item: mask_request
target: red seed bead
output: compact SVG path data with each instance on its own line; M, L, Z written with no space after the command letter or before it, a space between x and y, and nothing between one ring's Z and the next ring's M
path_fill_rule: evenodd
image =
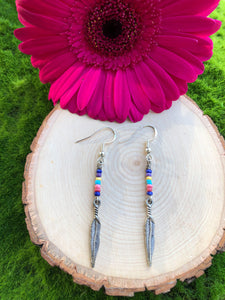
M151 185L147 185L146 188L147 191L152 191L153 186Z

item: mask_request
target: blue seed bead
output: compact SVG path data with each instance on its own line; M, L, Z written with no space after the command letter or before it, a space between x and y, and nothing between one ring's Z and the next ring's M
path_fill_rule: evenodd
M98 191L97 191L93 194L96 196L100 196L100 192Z
M95 184L101 185L101 180L97 180L96 179Z
M151 184L152 186L152 181L148 179L146 181L147 184Z
M153 192L152 191L148 191L147 194L148 195L152 196L153 194Z
M98 173L102 173L102 169L98 168L97 171Z
M96 172L96 177L102 177L102 173Z
M152 173L152 170L150 169L146 169L146 172Z

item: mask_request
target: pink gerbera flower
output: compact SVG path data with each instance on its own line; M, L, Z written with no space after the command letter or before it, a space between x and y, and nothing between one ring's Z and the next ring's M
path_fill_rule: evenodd
M141 120L144 114L148 113L150 109L155 112L161 112L171 106L172 102L187 91L187 83L196 81L198 75L203 73L204 67L202 62L211 58L213 45L209 36L217 31L222 23L207 17L218 5L219 0L93 0L16 0L19 19L25 27L15 30L15 36L23 42L18 47L23 53L32 55L31 61L33 66L40 69L40 80L44 83L51 82L49 97L55 105L59 99L61 107L67 109L73 113L83 114L87 113L90 117L98 119L122 122L128 117L135 122Z

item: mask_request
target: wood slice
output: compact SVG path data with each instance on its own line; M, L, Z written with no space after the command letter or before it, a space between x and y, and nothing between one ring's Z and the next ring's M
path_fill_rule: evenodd
M160 114L151 113L145 116L141 122L134 124L128 121L122 124L97 121L85 116L74 115L58 106L47 116L31 146L32 153L28 155L25 170L25 182L23 186L23 201L25 205L26 221L32 242L41 246L41 255L53 266L58 266L73 276L75 282L87 285L98 291L103 285L107 294L133 296L136 291L155 290L156 294L167 292L176 284L177 279L183 280L201 276L211 264L212 254L223 248L225 241L225 223L224 172L225 168L224 153L224 141L209 117L204 115L196 104L185 96L174 103L171 109ZM110 132L101 132L90 139L78 144L73 142L89 135L103 126L111 126L118 131L117 141L107 147L103 176L101 199L102 203L99 212L101 223L101 241L95 268L90 267L90 228L93 217L93 189L95 177L96 161L102 140L110 136ZM151 134L150 129L146 128L138 133L126 143L118 142L129 138L136 129L147 124L153 124L158 130L157 139L152 143L154 203L152 211L155 222L155 247L152 266L147 266L144 242L144 224L146 216L145 199L145 141Z

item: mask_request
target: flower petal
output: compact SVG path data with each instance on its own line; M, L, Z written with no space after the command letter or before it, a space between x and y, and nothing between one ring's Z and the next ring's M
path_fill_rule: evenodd
M132 101L130 107L130 108L128 116L131 121L133 122L137 122L142 120L144 115L141 113L140 112L136 107L136 106Z
M173 1L162 10L162 15L166 17L167 16L191 15L195 15L198 14L202 15L207 16L218 6L219 2L219 0L197 0L199 1L193 0L180 0L178 1Z
M83 71L77 79L75 81L75 77L73 75L73 80L74 82L71 87L67 89L63 95L61 96L60 103L63 105L61 106L65 106L76 93L79 94L79 89L81 86L83 82L86 78L88 72L87 69L84 69ZM84 109L79 109L79 106L77 105L79 111L81 111ZM77 104L78 102L78 95L77 97ZM87 107L83 108L86 109L86 108Z
M61 21L54 19L56 18L52 18L45 16L29 11L19 6L17 8L19 14L22 18L23 19L30 24L53 32L63 32L67 30L69 25Z
M60 107L63 109L67 109L72 113L78 113L77 102L77 92L70 100L70 101L65 104L67 105L63 105L63 104L60 100Z
M85 114L87 114L87 112L86 108L81 111L78 110L77 105L77 91L72 97L66 104L65 107L63 104L62 106L60 101L60 103L61 108L66 109L68 109L71 113L75 113L81 116Z
M72 97L73 99L75 95L78 94L79 89L82 83L85 79L86 74L84 71L79 78L75 81L74 79L74 84L69 88L65 91L65 93L61 96L60 101L60 103L61 107L65 107L69 101L71 101ZM76 97L76 105L77 103L77 95ZM79 110L78 106L77 109Z
M97 117L99 120L104 121L108 120L108 119L103 109L101 109Z
M192 82L196 80L197 76L194 70L191 65L187 61L176 54L170 51L160 47L158 47L151 51L149 56L156 62L166 71L171 74L188 82Z
M37 57L33 56L31 56L31 62L33 66L33 67L41 69L49 62L53 59L57 57L58 56L60 56L67 53L68 55L68 51L67 51L64 49L61 50L46 57L42 58Z
M141 114L145 114L149 112L150 108L150 100L147 96L143 91L139 80L136 74L133 69L129 68L127 68L126 73L128 85L132 99L133 102L136 107Z
M39 76L40 76L40 80L44 83L50 82L51 83L52 83L58 78L72 65L73 65L76 60L76 59L70 51L69 53L65 53L61 55L57 56L51 60L42 68L41 68ZM62 61L63 63L63 64L61 63Z
M173 45L169 46L167 46L167 49L173 51L171 52L175 53L187 61L191 65L197 75L202 74L204 71L204 66L200 59L188 51L187 50L187 49L179 47L175 47L175 49Z
M49 55L53 54L62 49L64 49L68 47L68 43L66 39L66 38L59 36L43 36L45 37L40 37L32 40L28 40L20 44L19 47L20 51L24 53L29 55L33 55L37 57L45 57Z
M126 74L123 70L118 70L116 73L114 83L114 101L115 111L118 118L125 121L128 115L129 110L130 106L131 98L127 83Z
M200 60L205 61L211 58L213 51L212 53L213 45L212 40L208 37L200 37L193 34L188 33L176 32L177 33L172 32L168 32L164 31L166 32L161 32L161 36L160 34L161 41L165 36L166 40L168 35L169 36L171 37L174 35L175 39L177 37L181 37L190 39L194 39L197 40L197 44L191 48L189 47L185 47L185 49L189 51L200 59ZM173 44L170 45L169 40L164 43L167 43L167 47L171 49L173 48L174 50ZM161 42L160 45L161 47ZM182 45L183 47L183 42Z
M36 38L40 38L46 36L51 36L52 34L52 32L35 27L22 27L24 28L19 28L14 31L14 33L15 37L21 41L24 41Z
M64 3L67 4L67 5L72 7L74 4L74 0L60 0Z
M102 70L102 71L99 78L92 96L87 106L87 112L89 116L95 119L98 115L103 105L104 90L106 79L106 72Z
M212 57L213 53L213 44L211 39L207 37L203 37L205 38L198 38L198 47L191 49L191 51L190 52L196 56L202 61L206 61L210 59Z
M79 110L83 110L87 105L88 104L93 93L96 87L97 82L98 82L102 72L100 68L96 68L92 67L86 75L83 82L80 87L77 98L77 102L78 108Z
M169 101L176 100L179 98L180 94L179 89L174 81L168 73L159 65L150 58L146 59L146 62L150 68L157 78L164 92L166 100L167 100L166 103Z
M151 111L156 112L154 113L159 113L163 112L166 108L165 107L161 107L154 104L152 104L151 107Z
M58 98L56 101L56 96L60 89L61 91L62 87L62 84L66 82L67 82L67 80L71 75L73 72L74 71L72 67L71 67L66 71L52 84L51 84L48 97L49 101L51 99L54 101L52 102L57 102ZM63 92L62 93L63 95Z
M104 111L109 121L112 121L116 119L115 107L114 106L114 84L115 72L113 72L109 70L108 72L107 70L107 75L104 90L104 99L103 103Z
M34 57L31 57L31 62L33 67L35 68L39 68L43 67L47 62L48 64L48 59L42 59Z
M76 63L72 66L63 74L51 85L49 98L52 98L53 102L54 102L58 101L61 96L68 90L74 86L77 81L79 81L79 80L84 72L85 68L85 66L80 63ZM75 94L76 90L75 92L72 94Z
M173 17L163 18L162 25L162 29L177 32L183 32L196 33L196 35L204 36L208 36L211 35L217 31L218 31L221 26L221 22L213 19L208 18L201 16L175 16L177 17Z
M186 81L176 77L172 75L170 75L173 80L178 88L180 92L180 95L182 95L186 94L188 90L188 86Z
M160 85L158 80L156 77L145 62L139 62L134 68L134 69L141 84L141 86L146 95L148 95L148 96L152 103L161 107L164 107L166 101L164 93L161 86Z
M52 0L31 0L33 1L27 0L16 0L16 5L24 8L33 12L40 13L41 15L52 16L57 16L61 18L64 17L68 17L71 15L69 7L59 0L54 0L54 5Z
M179 48L181 47L185 49L190 50L197 46L198 45L198 41L193 35L193 38L180 36L172 35L159 35L157 38L157 42L159 45L160 46L165 48L169 47L170 48Z
M189 65L190 63L192 67L196 74L199 75L203 73L204 71L204 66L202 62L195 56L186 50L187 49L178 48L174 50L173 49L174 53L175 53L187 61L188 61Z

